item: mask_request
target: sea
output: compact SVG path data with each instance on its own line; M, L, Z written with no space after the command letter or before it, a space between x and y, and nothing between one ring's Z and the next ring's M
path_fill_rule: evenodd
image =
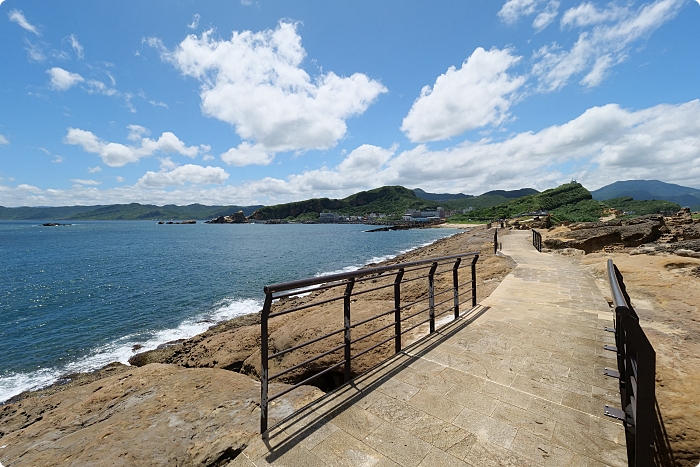
M159 224L153 221L74 221L67 225L46 227L39 221L0 221L0 403L23 391L48 386L68 374L94 370L112 362L126 363L135 353L153 349L166 342L192 337L219 322L261 310L264 285L357 269L364 265L385 260L459 232L452 229L418 229L368 233L370 226L354 224L224 224Z

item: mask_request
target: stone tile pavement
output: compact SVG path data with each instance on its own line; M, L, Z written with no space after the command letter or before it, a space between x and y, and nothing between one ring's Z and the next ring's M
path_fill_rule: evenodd
M256 440L228 466L409 466L589 466L627 466L623 425L603 415L603 404L620 405L616 381L603 375L604 367L615 367L615 355L603 349L604 344L614 343L612 334L602 329L612 323L612 313L593 279L571 259L537 252L530 244L530 232L514 232L501 238L504 253L516 260L517 266L479 307L381 365L299 411L270 431L268 440Z

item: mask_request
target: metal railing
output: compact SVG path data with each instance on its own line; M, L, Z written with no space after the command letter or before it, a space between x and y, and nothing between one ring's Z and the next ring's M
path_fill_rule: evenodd
M497 254L498 252L499 247L498 238L498 228L497 226L494 232L494 241L493 239L494 247L494 254Z
M476 266L479 256L477 251L462 254L428 259L269 285L264 288L265 298L261 319L261 407L260 430L264 437L268 427L268 408L272 401L297 388L332 372L342 370L343 382L348 382L353 376L352 361L394 340L394 354L402 350L402 336L412 331L414 339L419 326L429 323L429 334L436 331L436 319L452 311L455 319L459 318L461 305L470 301L472 308L477 306L476 289ZM342 327L332 332L302 342L294 341L270 352L269 320L316 307L326 308L335 302L342 302L337 315ZM373 316L353 322L351 312L355 296L371 293L381 293L386 289L390 289L383 299L393 298L393 306ZM322 341L328 344L320 353L288 368L281 368L282 356ZM269 384L274 379L296 382L275 395L268 394ZM383 331L390 333L389 337L380 335L380 341L361 349L357 344ZM310 364L324 358L335 356L342 357L338 362L323 362L324 370L310 369ZM402 301L402 285L415 282L411 287L412 299ZM470 269L469 279L460 280L461 269ZM268 375L271 360L278 366L276 374ZM358 338L352 334L364 327L366 332ZM300 296L302 300L280 301ZM327 320L336 319L336 315L328 314ZM354 305L362 308L362 301ZM447 295L446 299L435 299Z
M617 352L617 370L605 368L605 375L619 379L619 384L622 410L606 405L604 409L605 415L622 420L625 427L628 458L628 465L633 466L654 466L655 448L655 434L656 416L655 379L656 357L655 352L640 325L638 316L633 308L625 287L622 275L610 258L607 264L607 273L615 311L614 328L605 329L615 333L615 346L606 345L605 349Z
M540 252L542 252L542 237L540 233L536 230L532 228L532 243L535 248Z

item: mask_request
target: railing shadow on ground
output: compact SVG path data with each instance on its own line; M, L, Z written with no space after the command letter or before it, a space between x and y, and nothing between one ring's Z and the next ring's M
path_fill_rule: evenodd
M478 305L457 319L443 326L433 333L405 347L402 351L338 388L301 408L272 426L262 440L270 454L263 459L270 464L278 459L343 412L371 394L380 386L391 379L428 353L475 321L488 311L491 307ZM350 391L354 394L347 397L338 397L345 391ZM361 383L376 378L365 386Z

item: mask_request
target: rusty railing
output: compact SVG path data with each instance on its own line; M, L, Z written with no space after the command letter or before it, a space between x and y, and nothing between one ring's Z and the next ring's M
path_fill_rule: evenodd
M289 392L318 378L342 371L342 382L348 382L353 376L352 361L393 340L395 354L402 350L402 336L414 331L408 338L417 338L418 327L428 323L429 334L435 332L437 319L452 311L455 320L460 317L460 306L469 301L472 308L476 306L476 266L479 256L477 251L462 254L428 259L269 285L264 287L265 299L261 320L261 407L260 430L264 437L268 429L268 408L272 401ZM271 319L314 308L327 314L327 320L338 320L338 330L301 342L295 341L284 344L274 343L271 355L269 328ZM352 311L357 296L368 293L383 294L380 298L394 305L371 317L362 316L362 301L355 304L361 317L353 322ZM318 354L288 368L282 368L282 356L322 341L326 344ZM268 394L270 381L276 380L288 380L295 374L295 384L273 395ZM380 342L367 344L366 339L383 331L391 335L379 335ZM309 372L309 365L325 357L322 368ZM277 366L275 374L269 375L270 361ZM336 309L331 308L334 302L343 303ZM326 362L335 355L340 361ZM463 269L468 269L470 274L459 273ZM355 332L365 332L356 338Z
M619 379L620 396L622 409L605 406L604 411L605 415L621 420L625 427L628 458L628 465L637 467L654 465L655 449L655 435L654 431L656 422L655 373L656 357L655 352L640 325L638 316L633 308L625 287L622 275L610 258L607 264L607 273L615 311L614 328L605 329L615 333L615 346L605 345L606 350L617 352L617 370L606 368L605 375Z

